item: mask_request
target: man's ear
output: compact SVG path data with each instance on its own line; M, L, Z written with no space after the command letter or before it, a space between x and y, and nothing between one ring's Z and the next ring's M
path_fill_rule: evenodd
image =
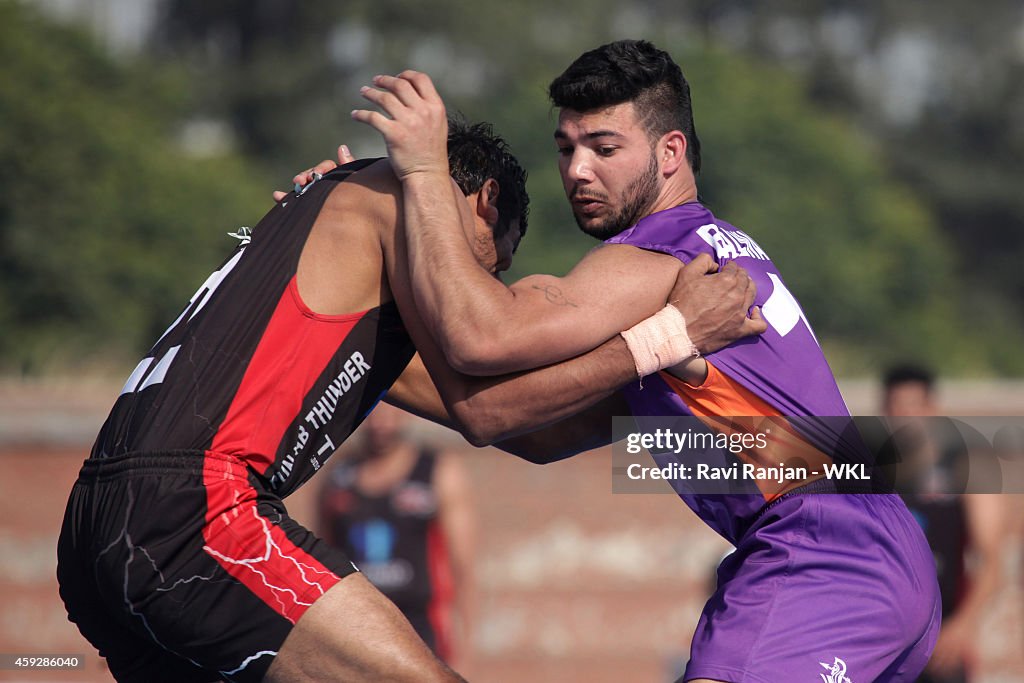
M657 153L662 175L669 177L678 171L681 166L688 164L686 153L688 141L681 131L675 130L667 133L662 137L657 146Z
M497 224L499 217L499 212L497 206L497 201L500 191L500 187L497 181L492 178L488 178L483 184L479 192L477 193L475 210L478 216L482 218L488 225L493 226Z

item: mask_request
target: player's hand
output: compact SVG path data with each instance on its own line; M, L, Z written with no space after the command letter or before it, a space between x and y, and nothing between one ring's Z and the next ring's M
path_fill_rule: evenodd
M447 145L447 119L445 107L430 78L424 73L408 70L396 76L374 76L373 87L364 86L360 91L362 96L382 110L353 110L352 118L373 127L383 135L388 151L391 164L400 181L419 173L442 173L448 176Z
M761 316L759 307L750 308L756 295L756 287L746 271L730 262L720 269L709 254L700 254L679 271L675 285L668 300L679 309L686 321L687 333L703 355L718 350L743 337L760 334L767 330L767 324Z
M323 175L340 166L355 160L349 149L346 145L340 145L337 150L338 158L337 162L330 160L323 160L318 164L295 175L292 180L296 192L313 180L315 174ZM290 193L286 191L274 190L273 197L275 202L279 202Z

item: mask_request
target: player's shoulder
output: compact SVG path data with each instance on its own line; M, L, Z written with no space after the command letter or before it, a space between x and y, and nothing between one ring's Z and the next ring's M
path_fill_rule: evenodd
M586 269L610 270L623 269L658 269L663 267L677 269L679 264L672 256L659 249L652 249L648 244L634 244L627 242L618 243L604 242L591 249L580 262L579 267Z
M401 192L401 185L386 159L380 159L350 174L333 189L327 201L327 207L333 209L343 209L350 215L372 215L386 211L388 207L392 207L392 212L396 211L397 199Z
M355 185L373 189L377 191L392 193L400 191L400 184L387 158L380 158L370 163L349 176L351 182Z
M333 190L328 200L328 208L343 210L351 217L361 217L374 220L379 223L390 226L401 216L402 183L395 175L388 158L381 158L351 174ZM453 187L459 189L453 179Z
M317 221L318 227L325 235L344 245L349 252L358 244L377 245L383 239L389 241L400 212L398 198L401 188L386 159L380 159L345 176L343 181L335 183L324 203Z

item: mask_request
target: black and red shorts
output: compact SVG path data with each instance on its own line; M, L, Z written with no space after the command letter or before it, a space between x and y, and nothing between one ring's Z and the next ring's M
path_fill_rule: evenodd
M347 575L357 571L345 554L324 542L289 517L281 500L235 457L213 453L180 451L87 460L71 493L58 546L58 582L70 619L100 652L118 681L259 681L297 620L316 599Z

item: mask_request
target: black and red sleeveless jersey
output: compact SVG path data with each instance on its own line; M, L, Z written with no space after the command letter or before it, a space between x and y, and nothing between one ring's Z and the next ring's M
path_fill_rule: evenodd
M364 492L357 484L359 464L345 462L332 469L324 483L320 495L320 527L325 539L345 552L367 578L403 612L423 640L444 660L451 656L451 607L454 589L448 546L440 522L440 502L435 491L434 477L438 458L432 450L421 450L411 472L387 491L375 496Z
M402 610L426 610L437 592L448 593L450 580L446 548L438 521L439 505L433 481L437 455L429 450L422 450L409 474L389 490L378 495L367 494L357 484L359 464L346 462L334 468L324 482L320 497L321 528L325 539L345 551L366 577Z
M228 260L204 282L185 309L132 372L101 431L91 453L94 458L178 450L211 451L237 458L272 491L283 498L308 479L352 432L407 366L415 350L393 303L348 315L322 315L310 310L300 298L296 283L298 261L316 219L331 190L355 171L376 160L361 160L341 167L275 206L244 239Z

